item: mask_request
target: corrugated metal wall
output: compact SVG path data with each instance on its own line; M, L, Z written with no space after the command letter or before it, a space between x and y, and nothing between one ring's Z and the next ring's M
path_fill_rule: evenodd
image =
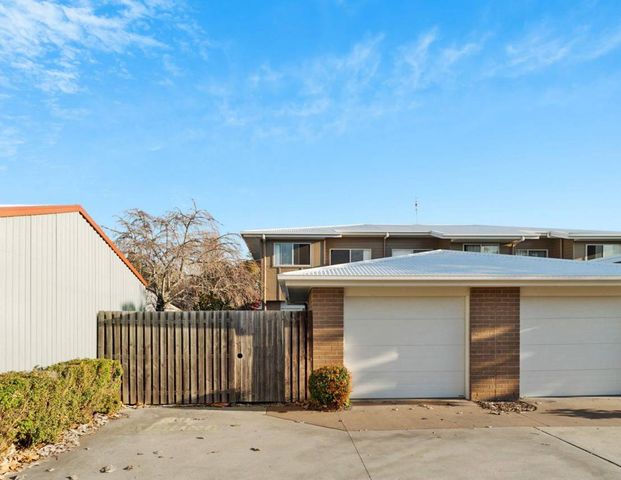
M82 216L77 213L69 213L0 218L0 371L27 370L39 365L46 366L63 360L96 356L97 312L101 310L143 310L145 305L145 290L143 285Z

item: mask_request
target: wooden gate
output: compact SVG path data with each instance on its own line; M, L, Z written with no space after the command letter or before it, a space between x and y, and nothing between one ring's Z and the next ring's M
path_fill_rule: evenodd
M125 404L196 404L248 402L292 402L308 400L307 382L312 368L312 326L309 312L233 311L200 311L196 312L100 312L98 316L98 357L118 359L123 366L122 399Z

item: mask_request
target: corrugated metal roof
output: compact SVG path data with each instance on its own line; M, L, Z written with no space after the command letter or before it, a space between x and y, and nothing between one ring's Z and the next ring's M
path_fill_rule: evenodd
M499 278L577 278L596 277L606 279L615 277L621 279L621 265L607 263L541 258L522 256L477 253L446 250L437 250L429 252L314 268L281 274L278 278L284 281L304 278L309 279L321 277L335 279L342 278L359 279L383 277L414 278L418 277Z
M616 255L618 256L605 257L592 260L590 261L594 262L613 263L618 264L616 263L621 263L621 255Z
M350 225L259 229L242 231L242 236L247 237L266 235L267 236L301 236L306 235L317 236L368 235L385 235L386 233L394 235L429 235L441 238L488 238L536 238L548 236L558 238L582 238L621 237L621 231L545 228L481 225L430 225L412 224L392 225L384 224L357 224Z

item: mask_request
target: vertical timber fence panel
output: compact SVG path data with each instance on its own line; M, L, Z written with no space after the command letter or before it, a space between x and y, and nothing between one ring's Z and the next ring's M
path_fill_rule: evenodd
M201 311L197 312L100 312L97 318L98 326L97 351L99 357L120 360L124 372L121 390L123 402L127 404L197 404L251 402L296 402L309 400L308 380L312 367L312 319L309 312L239 311Z

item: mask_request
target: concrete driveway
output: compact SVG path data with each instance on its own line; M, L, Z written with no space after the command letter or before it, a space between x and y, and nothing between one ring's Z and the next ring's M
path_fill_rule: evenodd
M82 445L74 451L43 461L24 472L27 479L64 479L71 475L80 480L99 478L124 479L265 479L306 477L316 479L539 479L543 478L586 479L621 479L621 426L517 426L485 428L438 428L378 430L354 430L347 428L327 428L278 418L262 409L145 408L127 411L127 417L111 422L94 435L83 437ZM100 468L107 465L114 467L111 473L99 473ZM392 406L394 414L402 411L403 406Z

